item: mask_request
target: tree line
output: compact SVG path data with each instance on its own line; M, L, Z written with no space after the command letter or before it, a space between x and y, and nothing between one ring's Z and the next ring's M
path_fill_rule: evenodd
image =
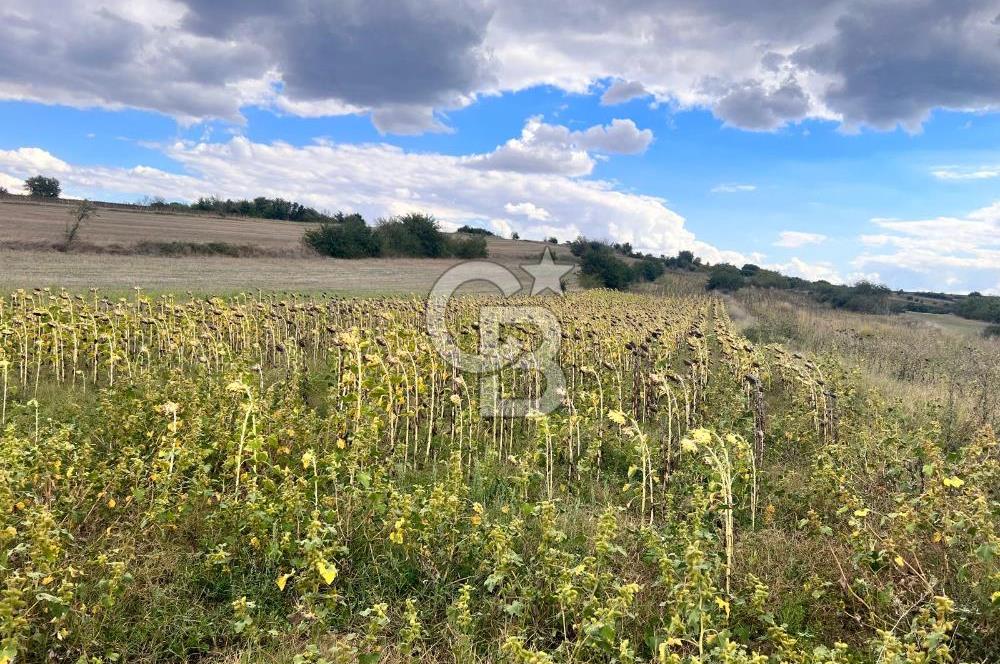
M488 256L486 235L461 233L450 237L441 231L439 223L433 216L420 213L413 213L377 220L374 226L370 226L360 214L338 212L317 227L308 229L303 236L304 243L322 255L337 258L353 259L374 257L459 258L468 259Z

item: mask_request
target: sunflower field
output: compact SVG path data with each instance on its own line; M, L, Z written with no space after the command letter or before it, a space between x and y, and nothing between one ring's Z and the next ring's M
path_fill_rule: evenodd
M483 416L476 376L464 375L436 353L424 327L424 303L418 299L352 299L262 294L203 299L135 294L120 299L37 289L0 298L0 662L224 662L681 663L931 663L1000 661L1000 445L989 426L956 443L943 436L936 408L888 401L834 356L804 356L740 337L721 299L702 295L657 296L594 291L520 301L549 308L561 322L560 360L567 379L557 411L525 417ZM498 298L471 295L454 301L449 320L461 344L476 347L480 309ZM500 395L533 398L544 388L529 361L494 373ZM531 349L533 330L516 326L505 331Z

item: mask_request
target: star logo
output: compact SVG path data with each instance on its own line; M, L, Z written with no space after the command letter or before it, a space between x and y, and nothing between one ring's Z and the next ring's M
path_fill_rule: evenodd
M561 278L571 272L575 266L571 265L560 265L555 263L548 247L546 247L538 264L524 265L519 266L530 274L533 279L530 295L536 295L547 290L558 295L562 294Z

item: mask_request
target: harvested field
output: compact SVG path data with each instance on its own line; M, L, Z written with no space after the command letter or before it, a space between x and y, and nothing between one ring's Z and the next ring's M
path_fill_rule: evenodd
M245 218L221 218L208 215L160 213L131 209L101 207L97 218L86 223L79 236L81 250L65 253L45 249L60 242L72 201L40 202L17 198L0 199L0 288L63 287L73 289L127 290L135 286L154 291L184 291L222 293L261 289L271 291L290 290L364 295L426 293L440 275L459 260L455 259L383 259L339 260L316 257L302 248L300 238L308 224ZM546 246L552 247L560 261L574 260L568 249L538 242L488 238L489 259L511 267L523 281L528 276L516 266L536 261ZM264 255L252 257L127 255L143 243L175 243L227 243L239 248L256 247Z

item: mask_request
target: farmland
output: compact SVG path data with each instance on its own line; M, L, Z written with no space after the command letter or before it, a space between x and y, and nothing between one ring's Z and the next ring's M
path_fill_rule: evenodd
M942 436L941 410L934 403L898 403L873 386L845 346L832 353L801 333L766 339L779 326L762 319L760 302L739 302L746 320L735 324L723 299L665 285L661 294L625 294L599 290L511 301L552 310L562 329L559 359L566 378L557 410L515 418L483 401L475 374L461 373L436 352L424 329L424 305L418 298L247 294L211 299L142 294L104 298L100 292L16 291L0 303L2 402L0 449L0 658L7 661L542 662L984 662L998 659L1000 449L992 429L969 421L960 439ZM532 362L506 365L496 359L494 398L541 396ZM453 300L449 320L460 347L475 348L481 307L500 300L480 295ZM537 342L531 327L505 331L529 349Z
M449 259L409 260L390 259L334 260L319 258L302 248L302 233L310 224L265 220L148 211L140 209L99 207L97 216L82 227L79 239L80 249L67 253L51 250L60 242L72 205L63 201L45 202L15 197L0 197L0 289L65 287L78 291L93 288L126 292L135 287L162 292L193 292L205 294L234 294L244 290L320 292L362 295L426 293L437 278L457 261ZM536 262L547 245L541 242L517 241L490 236L487 241L490 260L502 263L524 278L518 265ZM141 243L156 244L179 242L201 244L216 243L256 253L252 257L146 255L136 249ZM574 260L567 250L554 247L559 261Z

